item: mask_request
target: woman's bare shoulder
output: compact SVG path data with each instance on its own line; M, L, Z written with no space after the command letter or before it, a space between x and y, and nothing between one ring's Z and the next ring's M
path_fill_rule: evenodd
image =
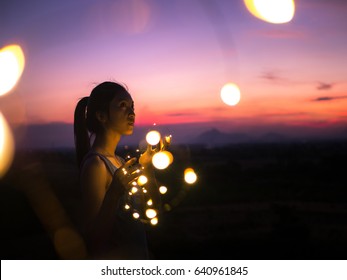
M85 160L83 162L82 168L95 168L99 167L104 166L103 160L96 154L92 154L85 158Z
M103 161L99 156L95 154L96 155L91 155L87 158L85 160L83 163L81 171L81 177L88 180L93 180L97 178L98 180L107 179L107 176L108 172L104 162Z

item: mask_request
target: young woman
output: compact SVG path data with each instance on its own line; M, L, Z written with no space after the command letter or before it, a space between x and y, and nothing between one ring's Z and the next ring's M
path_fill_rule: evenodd
M139 159L133 158L127 161L116 155L117 146L122 136L132 134L135 122L134 102L126 88L115 82L103 82L94 88L89 97L82 98L78 103L75 110L74 127L76 153L80 171L80 182L82 194L83 210L83 231L87 247L90 253L90 257L94 259L148 259L148 253L144 226L140 221L133 218L130 212L124 209L126 196L133 185L141 174L145 173L148 180L146 187L156 196L156 185L151 164L151 158L154 152L150 147ZM132 196L132 204L141 207L142 201L141 192ZM92 135L94 140L90 141Z

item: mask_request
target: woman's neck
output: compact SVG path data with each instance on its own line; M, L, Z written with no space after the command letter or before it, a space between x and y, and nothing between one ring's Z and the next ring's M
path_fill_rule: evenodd
M92 149L98 152L107 156L114 156L115 154L116 149L121 137L119 134L115 135L109 133L107 134L101 134L97 135L92 146Z

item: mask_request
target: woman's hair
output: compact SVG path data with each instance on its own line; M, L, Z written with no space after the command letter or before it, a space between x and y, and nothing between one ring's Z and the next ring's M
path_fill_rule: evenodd
M111 102L116 95L125 91L127 92L126 88L118 83L106 81L96 86L92 91L89 97L84 97L80 99L76 106L74 116L74 132L75 146L78 166L79 167L84 157L90 149L90 135L96 134L100 132L102 128L101 124L96 117L96 112L103 112L109 115L109 107Z

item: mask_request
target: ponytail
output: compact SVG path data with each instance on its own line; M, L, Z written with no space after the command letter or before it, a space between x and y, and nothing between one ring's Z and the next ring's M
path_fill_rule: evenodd
M80 99L76 106L74 116L74 136L77 161L78 166L80 167L82 161L85 155L86 155L90 148L90 139L87 126L86 117L86 110L89 98L90 97L82 97L84 98Z

